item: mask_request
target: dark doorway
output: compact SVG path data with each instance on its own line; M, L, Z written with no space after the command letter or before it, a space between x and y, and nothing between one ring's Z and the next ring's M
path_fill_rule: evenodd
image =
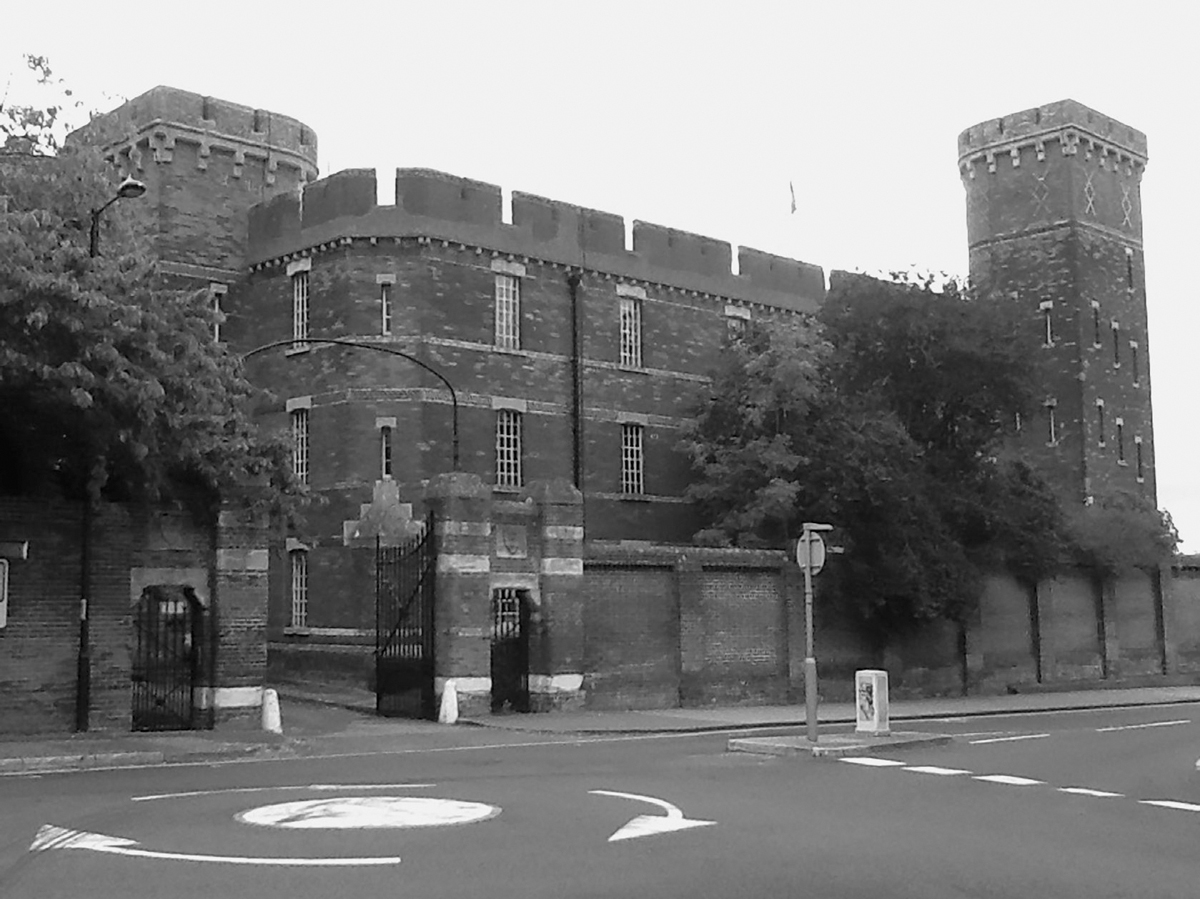
M493 589L491 605L492 627L491 662L491 709L494 713L503 711L528 712L530 707L529 696L529 617L530 603L528 591L517 588L506 587Z
M135 611L134 624L136 645L132 663L132 729L136 731L164 731L193 729L197 723L195 696L200 666L202 609L190 587L155 584L144 589Z

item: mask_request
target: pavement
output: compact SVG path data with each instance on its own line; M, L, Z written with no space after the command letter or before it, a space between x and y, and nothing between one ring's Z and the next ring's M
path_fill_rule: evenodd
M374 693L346 684L283 682L271 685L279 694L284 734L273 734L256 728L253 721L216 730L151 733L86 732L60 736L0 737L0 775L37 773L77 769L191 763L237 758L295 755L314 750L325 738L354 736L368 726L374 736L394 735L398 741L409 735L437 733L452 738L479 727L535 734L579 735L685 733L798 727L805 725L804 705L770 705L615 711L592 711L492 715L462 719L455 725L374 717ZM893 722L1001 714L1200 702L1200 685L1189 685L892 700L889 713ZM829 702L818 706L820 724L843 724L855 722L855 707L850 702ZM793 743L773 754L804 750L802 738L784 737ZM839 742L835 737L821 737L832 745ZM895 731L896 740L906 737L905 732Z

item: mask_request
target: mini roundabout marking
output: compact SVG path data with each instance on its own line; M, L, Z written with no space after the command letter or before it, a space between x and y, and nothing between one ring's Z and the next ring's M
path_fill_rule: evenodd
M293 801L260 806L237 813L234 820L250 825L295 830L404 829L461 825L487 820L500 814L500 807L482 803L456 799L386 795L367 796L359 795ZM86 850L107 854L166 860L245 865L282 866L371 866L400 864L399 856L340 857L324 858L236 856L213 855L143 849L136 840L43 825L29 849L36 852L67 849ZM344 786L321 784L307 787L319 791L372 789L386 786L365 784ZM133 800L194 797L235 791L206 791L138 797ZM245 790L301 789L305 787L280 787L276 788L249 788ZM389 787L427 787L433 784L387 785Z

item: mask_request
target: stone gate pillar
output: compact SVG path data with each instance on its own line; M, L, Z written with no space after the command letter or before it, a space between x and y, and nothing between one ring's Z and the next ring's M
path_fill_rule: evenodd
M566 480L553 480L532 485L531 494L539 510L537 538L540 542L539 590L541 601L541 647L530 673L530 702L532 711L577 709L583 707L584 619L583 560L583 495Z
M435 659L436 691L440 697L447 679L453 678L457 690L460 715L486 714L490 708L490 634L487 626L490 616L490 550L492 527L492 490L477 475L452 471L434 477L426 489L425 504L435 515L434 534L437 556L435 613Z

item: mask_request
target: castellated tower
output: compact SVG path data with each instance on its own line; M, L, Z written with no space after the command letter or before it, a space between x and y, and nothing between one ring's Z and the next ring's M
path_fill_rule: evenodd
M1041 405L1032 419L1017 423L1019 445L1069 502L1087 502L1115 491L1136 492L1156 502L1149 356L1143 258L1140 182L1147 160L1146 135L1072 100L1065 100L980 123L964 131L958 138L959 167L966 193L971 280L986 298L1017 303L1027 326L1029 354L1044 390Z
M161 85L99 117L70 136L70 141L98 143L124 174L143 181L149 190L138 206L152 215L155 248L160 260L159 271L184 286L232 284L244 276L249 207L281 193L296 192L317 174L317 138L311 128L293 118Z

